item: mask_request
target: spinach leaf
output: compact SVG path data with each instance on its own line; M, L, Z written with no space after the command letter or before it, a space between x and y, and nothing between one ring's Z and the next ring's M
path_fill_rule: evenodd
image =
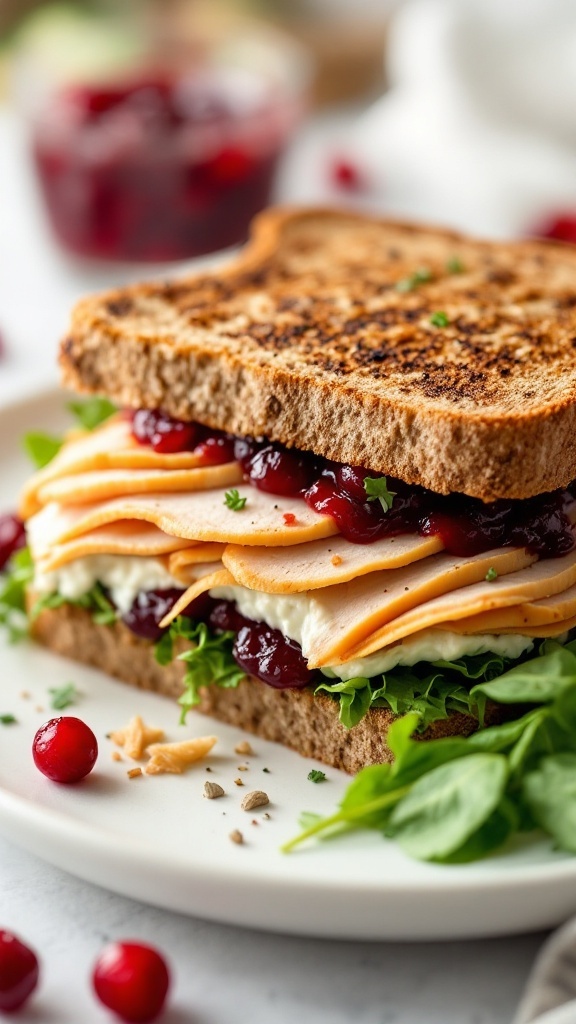
M390 820L391 833L407 853L419 859L442 859L459 850L487 821L503 799L508 773L506 758L499 754L476 753L436 767L416 781L408 794L393 810Z
M564 752L543 758L537 769L525 776L523 787L524 796L536 822L554 838L560 848L576 854L576 753Z
M103 423L118 411L116 406L106 398L96 396L90 398L69 403L67 407L70 412L74 415L84 429L91 431Z

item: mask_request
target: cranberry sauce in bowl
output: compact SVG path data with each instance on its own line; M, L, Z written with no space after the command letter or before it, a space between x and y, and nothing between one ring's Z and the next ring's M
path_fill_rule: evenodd
M177 420L159 410L138 410L132 414L132 434L140 444L150 445L158 452L194 451L206 465L237 459L243 469L246 481L260 490L286 497L301 497L314 510L335 520L342 535L351 542L365 544L383 537L415 532L425 536L439 536L447 552L456 556L471 556L500 546L524 547L541 557L559 557L572 550L576 542L567 509L575 500L574 487L522 500L501 500L489 503L460 494L442 495L360 467L336 463L310 453L288 448L278 443L238 437L194 423Z

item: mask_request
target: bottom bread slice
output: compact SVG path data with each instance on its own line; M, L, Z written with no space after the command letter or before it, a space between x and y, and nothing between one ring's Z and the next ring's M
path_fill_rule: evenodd
M324 694L314 695L311 689L297 690L291 689L277 690L249 676L232 690L212 685L203 689L198 711L261 737L287 746L307 757L316 759L353 774L366 765L393 760L385 741L388 728L395 717L391 711L381 708L371 709L358 725L348 730L339 722L337 701ZM34 620L31 627L32 637L55 652L82 663L96 667L133 686L176 698L182 693L185 664L176 660L163 667L156 662L152 643L137 637L121 622L110 625L97 625L87 610L72 605L63 605L56 609L45 609ZM433 723L420 738L429 739L455 735L467 736L478 726L474 718L453 712L447 719Z

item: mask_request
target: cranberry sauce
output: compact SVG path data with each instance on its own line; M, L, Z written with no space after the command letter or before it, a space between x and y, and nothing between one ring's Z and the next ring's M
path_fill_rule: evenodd
M246 238L251 218L268 203L278 160L296 119L296 111L261 78L251 75L248 90L227 73L216 71L183 76L150 75L105 84L62 86L46 97L33 129L33 152L37 173L55 235L65 249L80 256L119 260L161 261L185 258L235 245Z
M560 490L524 500L500 500L488 504L462 494L440 495L425 488L403 482L360 467L336 463L310 453L287 448L277 443L237 437L193 423L179 421L158 410L139 410L132 415L132 431L139 443L151 445L158 452L195 451L208 465L237 459L248 482L259 489L277 495L302 497L311 508L334 519L342 535L351 542L365 544L383 537L415 532L425 536L439 536L447 552L456 556L471 556L493 548L510 545L524 547L542 557L558 557L574 549L575 540L565 508L576 498L576 492Z
M215 465L233 461L235 457L234 440L221 431L209 429L199 424L181 421L171 417L159 410L139 409L132 416L132 434L140 444L151 446L157 453L168 454L191 451L199 456L205 465Z
M275 688L303 688L311 682L313 675L308 669L300 647L295 641L287 638L278 630L248 619L241 615L233 602L213 599L205 593L188 605L182 614L196 621L205 622L216 633L230 632L235 635L233 655L238 665L248 673ZM156 642L167 631L158 625L184 591L176 588L139 592L128 612L122 616L122 621L137 636Z
M130 609L121 617L124 623L136 636L156 642L166 632L158 625L173 607L184 591L177 588L167 588L148 591L143 591L137 594ZM186 607L182 614L195 619L203 620L208 617L214 601L206 594L199 597Z

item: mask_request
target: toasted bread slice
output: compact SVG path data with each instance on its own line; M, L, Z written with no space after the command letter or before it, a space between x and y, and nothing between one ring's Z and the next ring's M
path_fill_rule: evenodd
M272 210L256 219L252 240L230 267L174 282L138 285L84 300L75 309L69 334L61 346L63 381L78 391L106 394L122 405L163 408L176 417L197 420L242 435L263 436L340 461L364 466L443 493L458 491L483 499L524 498L563 486L576 477L576 249L538 242L492 243L472 240L450 232L376 220L341 210Z
M301 754L354 774L367 764L391 761L393 756L386 744L386 732L395 715L383 708L371 709L358 725L348 730L338 721L338 703L326 695L314 696L311 690L276 690L252 678L247 678L234 689L210 686L203 689L199 711L264 738L292 748ZM152 644L137 637L120 622L107 626L95 624L89 612L77 606L64 605L57 609L45 609L32 621L31 630L35 639L57 653L100 669L134 686L174 698L180 696L185 664L176 660L163 668L156 662ZM434 722L422 735L423 740L452 735L465 736L477 729L477 720L464 714L451 713L447 719Z

